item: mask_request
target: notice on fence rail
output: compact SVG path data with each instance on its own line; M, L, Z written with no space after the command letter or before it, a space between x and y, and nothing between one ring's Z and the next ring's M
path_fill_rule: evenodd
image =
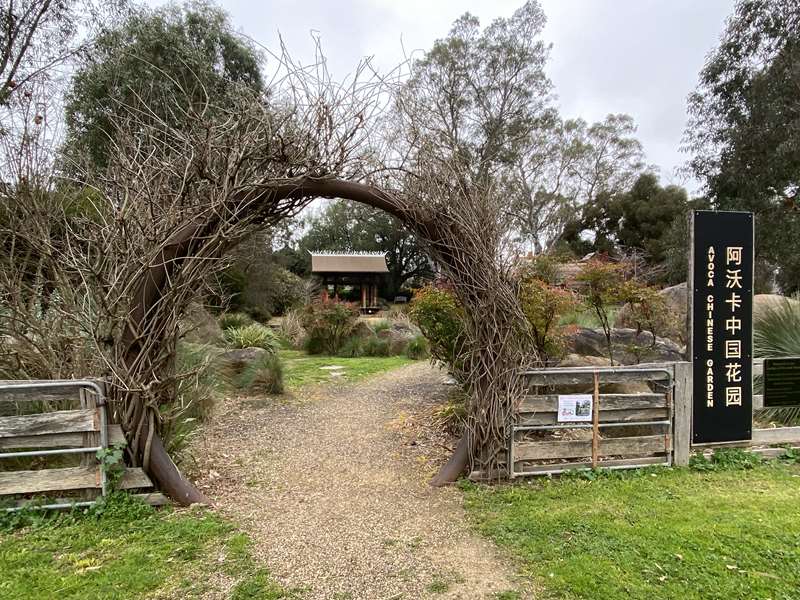
M580 422L592 420L592 410L593 396L590 394L572 394L568 395L558 395L558 422Z
M752 434L752 307L753 285L753 213L736 212L694 211L690 300L691 330L691 351L693 367L693 400L692 443L704 443L749 440Z

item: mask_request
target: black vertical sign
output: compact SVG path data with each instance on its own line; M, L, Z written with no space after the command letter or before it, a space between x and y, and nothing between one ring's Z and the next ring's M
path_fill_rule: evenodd
M693 215L692 282L691 296L693 383L693 443L723 442L752 439L752 339L753 213L734 212L695 211Z

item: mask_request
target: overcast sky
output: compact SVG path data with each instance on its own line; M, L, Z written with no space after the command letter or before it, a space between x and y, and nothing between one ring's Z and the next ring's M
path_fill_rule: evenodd
M597 120L612 112L631 114L636 121L649 163L659 166L663 182L683 183L693 189L697 185L674 174L688 158L678 151L686 120L686 97L695 86L700 69L708 52L715 47L734 0L541 0L548 22L543 38L552 45L548 68L563 116ZM310 61L313 54L312 31L320 35L331 72L339 79L351 71L361 58L374 55L374 64L385 69L402 62L404 53L430 48L434 40L446 35L453 21L467 10L480 18L483 25L497 17L510 16L523 0L222 0L218 3L229 12L236 28L269 48L276 48L279 31L294 56Z

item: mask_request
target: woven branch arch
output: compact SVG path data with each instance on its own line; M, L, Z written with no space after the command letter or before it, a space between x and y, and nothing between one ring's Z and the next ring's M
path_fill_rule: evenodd
M232 207L246 206L244 213L236 207L227 214L235 222L245 219L264 205L271 205L283 199L314 198L340 198L359 202L391 214L430 243L436 250L437 260L448 262L456 257L449 256L445 244L437 244L439 224L406 206L394 196L374 186L335 179L306 179L296 182L274 185L256 190L238 193L229 201ZM176 275L188 259L201 253L209 236L219 225L221 210L209 216L187 222L165 241L158 256L141 276L135 286L133 306L121 340L121 360L130 369L140 360L142 351L141 332L147 329L147 320L159 312L154 309L163 299ZM155 410L144 403L135 401L127 404L139 414L128 415L127 423L136 423L136 431L126 431L131 442L131 450L161 490L177 502L184 504L209 502L198 489L182 476L169 456L155 427ZM432 483L438 485L454 481L466 468L470 461L472 445L465 434L453 454Z

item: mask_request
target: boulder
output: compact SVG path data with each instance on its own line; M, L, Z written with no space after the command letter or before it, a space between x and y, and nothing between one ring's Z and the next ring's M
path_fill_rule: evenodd
M607 357L589 356L574 354L568 354L559 362L558 367L608 367L611 363ZM603 393L649 393L651 390L649 385L645 382L629 382L627 383L611 383L601 384L599 392ZM563 385L558 388L559 393L593 393L593 385L589 384L583 385L577 384L571 385Z
M219 368L219 372L226 378L230 380L239 375L246 369L249 364L267 354L267 351L262 348L234 348L236 349L221 351L217 357L217 364Z
M659 293L665 300L670 310L677 313L680 312L685 316L687 311L688 293L688 287L686 282L685 282L662 289Z
M682 348L670 339L656 337L654 343L653 336L648 332L642 332L638 334L635 329L621 328L614 328L611 332L611 340L615 363L628 365L643 362L670 362L683 360ZM597 357L608 358L608 353L605 334L601 328L594 329L579 327L566 335L566 343L568 351L572 354Z
M411 323L403 321L391 321L390 327L381 330L377 333L377 337L384 339L388 339L391 343L402 342L408 342L421 333L417 327Z
M191 303L184 313L180 323L181 338L189 343L212 344L217 344L223 339L223 332L216 318L202 305L198 303Z
M221 359L226 361L248 363L253 361L263 356L268 352L265 349L257 347L247 347L249 348L227 350L220 355Z
M558 368L601 366L610 366L610 360L606 357L581 355L577 354L567 354L558 364Z

